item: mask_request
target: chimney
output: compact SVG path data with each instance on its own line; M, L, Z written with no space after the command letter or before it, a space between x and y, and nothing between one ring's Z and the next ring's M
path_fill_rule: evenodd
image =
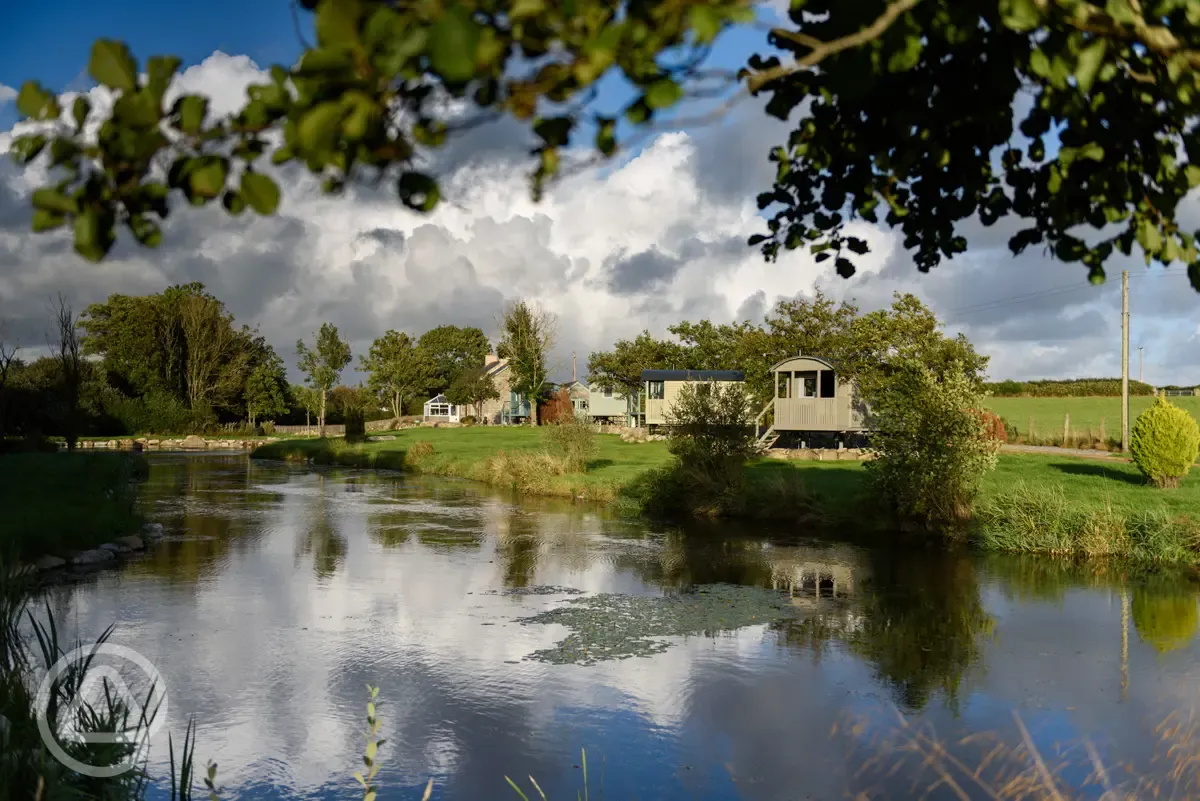
M572 383L576 382L577 378L576 367L576 354L573 350L572 363Z
M484 367L487 368L499 361L497 354L494 352L488 352L485 357Z

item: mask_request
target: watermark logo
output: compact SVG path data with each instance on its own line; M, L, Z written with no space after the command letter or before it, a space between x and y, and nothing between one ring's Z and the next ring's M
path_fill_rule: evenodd
M36 701L38 726L43 741L54 757L71 770L90 777L105 778L120 775L134 768L150 740L166 721L168 700L165 684L157 670L149 660L133 649L107 643L79 647L62 657L50 669L40 684ZM106 719L112 724L109 731L94 731L96 719ZM113 758L106 764L89 764L81 759L89 756L95 761L104 761L102 756Z

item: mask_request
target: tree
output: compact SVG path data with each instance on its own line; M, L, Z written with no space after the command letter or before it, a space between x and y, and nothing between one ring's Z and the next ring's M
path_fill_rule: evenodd
M248 376L253 369L250 342L253 333L244 328L240 331L234 328L232 315L227 313L222 303L207 293L186 296L179 301L178 313L186 354L184 377L188 403L191 408L226 406L241 397Z
M54 330L49 344L59 364L64 410L64 434L70 451L75 451L79 430L79 412L82 377L82 354L78 331L79 320L65 297L60 293L53 308Z
M499 356L507 359L513 376L510 387L519 394L530 401L530 425L538 426L538 415L537 404L548 378L547 356L554 343L556 320L553 314L521 300L511 304L504 313L502 321L502 338L497 350Z
M482 418L482 405L488 400L498 399L500 394L491 375L483 368L476 367L465 369L459 373L451 383L446 393L448 400L457 405L469 405L474 407L476 418Z
M276 357L275 362L259 364L250 374L246 381L244 399L249 424L252 429L258 420L265 419L272 420L289 412L285 395L286 375L281 361Z
M146 81L126 44L102 38L93 45L88 74L118 95L109 112L94 115L86 98L78 98L67 116L53 93L29 80L16 98L20 115L48 124L13 141L13 156L26 164L45 152L60 172L32 196L36 232L71 226L79 255L98 262L109 252L122 225L145 247L158 245L174 188L198 207L219 200L230 213L272 214L280 202L280 189L258 164L268 151L274 164L297 162L324 179L327 193L366 176L393 181L401 203L420 212L433 210L441 198L437 177L419 169L426 155L481 119L510 115L539 137L531 186L535 200L560 170L563 149L588 136L601 160L636 142L688 99L724 94L728 101L701 120L716 119L745 96L767 93L766 113L785 120L803 108L786 143L770 151L777 180L757 201L772 213L767 232L750 238L770 260L786 249L807 248L847 278L870 246L846 227L859 219L896 227L923 272L965 251L969 241L957 223L977 217L986 226L1011 215L1023 225L1008 241L1014 253L1042 244L1061 261L1082 262L1097 283L1113 251L1187 265L1193 286L1200 290L1200 249L1176 219L1179 200L1200 182L1200 131L1191 123L1200 102L1200 14L1184 0L820 0L792 4L786 23L763 23L748 0L480 4L469 0L422 4L298 0L313 16L316 40L292 67L273 65L268 82L251 86L245 106L226 120L210 117L206 96L185 93L166 106L167 90L182 61L166 55L145 62ZM714 62L712 42L730 28L767 29L763 50L735 73ZM599 81L618 76L634 88L621 127L590 102ZM171 159L165 182L154 170L163 152ZM412 124L395 125L393 111L402 107ZM1097 231L1086 241L1077 230L1086 224ZM464 104L475 116L455 118Z
M649 331L644 331L632 340L620 340L616 342L612 351L594 352L589 355L587 368L590 382L594 386L623 394L627 400L630 414L636 416L640 410L638 403L642 387L641 374L644 369L682 369L686 367L687 352L679 344L654 338Z
M340 340L337 328L329 323L323 323L317 333L315 347L311 349L301 340L297 341L297 351L301 371L305 373L307 382L315 391L319 399L319 405L317 409L319 436L324 437L328 393L338 382L341 373L352 357L348 343Z
M418 341L418 347L426 356L431 365L430 378L425 388L428 396L446 390L457 375L465 369L482 366L490 349L487 336L479 328L443 325L425 332Z
M318 393L309 387L302 385L292 385L290 389L292 396L296 401L305 411L306 427L310 427L310 415L317 414L320 408L320 398Z
M426 390L433 374L433 367L427 351L416 346L411 337L405 333L390 330L373 342L366 356L360 356L360 368L369 374L368 387L386 398L397 421L403 414L403 404L406 399Z
M7 408L7 392L11 376L14 372L14 366L19 368L21 363L16 358L20 348L17 342L8 338L7 322L0 319L0 441L5 435L5 428Z

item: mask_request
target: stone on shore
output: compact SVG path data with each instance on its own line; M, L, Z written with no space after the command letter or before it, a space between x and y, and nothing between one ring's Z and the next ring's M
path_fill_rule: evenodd
M87 550L75 555L70 562L75 565L87 565L104 563L115 559L115 553L102 547L95 549Z
M142 538L135 535L130 535L115 539L116 544L123 546L131 550L142 550L145 546Z
M153 522L144 524L142 531L142 536L147 540L152 540L161 539L164 535L164 530L161 523Z
M181 442L181 447L187 450L202 450L207 448L208 444L205 439L197 435L189 435Z
M66 565L66 560L52 555L45 555L34 561L33 566L39 571L46 571L59 568Z

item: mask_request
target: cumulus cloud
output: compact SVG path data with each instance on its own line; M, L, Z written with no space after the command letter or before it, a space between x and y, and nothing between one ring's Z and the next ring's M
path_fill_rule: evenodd
M15 100L17 96L17 90L4 84L0 84L0 108Z
M869 309L888 304L894 291L914 291L992 357L995 378L1116 373L1119 363L1119 293L1086 285L1080 267L1059 264L1030 251L1017 260L1006 251L1006 228L968 230L972 251L926 275L918 272L892 232L861 223L854 232L874 248L852 280L845 281L804 253L788 253L769 265L744 239L763 227L753 197L772 180L766 151L785 137L786 127L750 103L717 127L665 133L603 170L577 174L558 184L539 205L528 200L528 134L512 121L481 126L433 157L448 201L430 216L406 211L387 188L354 187L340 198L325 198L311 177L297 171L280 173L286 196L277 216L229 218L216 209L180 209L165 225L166 241L158 251L139 250L125 238L103 265L90 266L72 254L68 233L29 234L28 193L45 178L43 170L0 166L0 317L29 344L43 341L45 299L62 290L80 307L116 292L155 292L174 282L203 281L244 322L257 325L288 361L296 338L310 336L325 319L338 326L358 353L388 327L418 334L438 324L477 325L495 339L502 308L520 296L558 314L557 377L569 377L572 352L581 357L646 328L661 336L679 318L759 319L779 300L820 289ZM1152 381L1181 383L1200 380L1200 356L1173 332L1191 327L1196 301L1177 269L1134 281L1134 338L1147 346L1146 377ZM237 108L248 85L265 77L250 58L217 53L182 73L172 90L210 93L217 114ZM93 105L105 109L110 103L103 89L92 89ZM9 149L11 133L0 133L0 155Z

